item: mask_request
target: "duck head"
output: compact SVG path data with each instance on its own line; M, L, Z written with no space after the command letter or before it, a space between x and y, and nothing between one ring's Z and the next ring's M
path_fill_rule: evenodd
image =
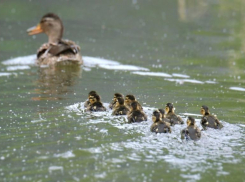
M63 33L63 25L61 20L57 15L52 13L47 13L49 14L44 15L38 25L34 27L29 28L27 31L29 35L33 35L41 33L45 33L48 37L48 43L55 44L56 44L61 40Z

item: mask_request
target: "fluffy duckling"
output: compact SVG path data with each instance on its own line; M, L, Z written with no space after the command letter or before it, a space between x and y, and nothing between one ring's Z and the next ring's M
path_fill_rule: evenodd
M48 65L53 66L58 64L65 65L82 65L83 61L80 52L80 47L77 45L72 41L68 40L64 40L62 39L63 31L63 25L61 20L57 15L52 13L47 13L49 14L44 15L39 23L36 27L29 28L27 31L29 35L32 35L41 33L45 33L48 37L48 43L43 44L38 50L37 53L37 64L40 65Z
M114 109L115 105L116 107L117 98L119 98L119 97L123 98L123 95L119 93L115 93L111 103L110 103L109 107L110 109Z
M147 117L145 113L142 111L140 109L139 103L136 101L135 101L131 103L131 110L128 115L128 122L131 123L138 122L147 121Z
M98 95L96 91L90 91L88 94L88 98L85 102L84 104L84 108L88 108L86 107L90 106L90 104L89 97L95 94L97 94Z
M166 118L170 120L171 126L175 125L176 124L184 124L184 123L181 117L177 116L174 112L174 107L172 103L167 103L165 107Z
M201 119L201 124L204 130L208 129L207 128L207 127L217 129L221 129L223 126L221 122L213 115L211 115L207 106L203 105L201 108L200 113L204 116Z
M100 111L106 111L106 109L103 105L100 100L100 96L97 94L92 94L89 98L90 105L87 107L86 111L91 111L95 112Z
M141 111L142 110L143 112L143 108L136 99L134 95L126 95L125 98L125 104L130 110L131 108L131 103L134 102L138 102L138 105Z
M171 133L171 131L170 124L162 120L162 115L160 111L158 110L157 110L153 112L152 118L153 124L151 126L150 130L151 132L160 133Z
M170 124L171 124L170 120L165 117L165 110L163 109L159 109L157 110L161 113L162 117L162 121L164 121Z
M127 115L129 111L129 110L124 104L124 99L122 97L118 97L116 101L114 109L112 113L112 115Z
M183 139L190 140L188 139L195 140L199 140L201 137L201 133L200 129L196 126L195 121L195 119L194 118L189 116L186 122L187 124L187 128L183 129L181 132L181 137L182 141Z

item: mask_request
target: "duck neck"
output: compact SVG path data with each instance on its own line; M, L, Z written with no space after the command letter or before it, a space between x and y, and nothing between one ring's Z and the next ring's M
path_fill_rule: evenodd
M61 41L62 35L63 34L56 34L58 33L49 35L48 39L48 43L51 44L57 44Z
M52 44L57 44L61 41L63 34L63 28L62 23L60 26L54 27L51 31L47 33L48 37L48 42Z

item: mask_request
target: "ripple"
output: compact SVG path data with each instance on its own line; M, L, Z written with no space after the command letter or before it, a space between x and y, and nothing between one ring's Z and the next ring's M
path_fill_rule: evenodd
M189 77L191 76L182 74L174 73L171 75L174 77L189 78L191 78Z
M36 55L31 55L27 56L19 57L7 60L2 62L2 64L7 65L35 65Z
M131 71L140 70L149 71L149 69L145 68L132 65L100 65L98 66L105 69L114 70L124 70Z
M165 80L178 83L179 84L183 84L187 82L189 83L204 84L204 82L198 80L192 79L165 79Z
M172 75L166 73L158 72L131 72L134 74L146 76L151 76L166 77L172 77Z
M124 141L108 143L102 145L95 148L80 149L85 150L94 154L102 154L109 151L121 152L128 151L118 159L114 160L113 163L120 163L125 160L152 162L154 163L164 161L184 171L192 171L192 173L182 177L191 182L193 177L194 181L201 177L195 173L199 172L200 174L207 170L215 168L218 175L228 175L228 172L223 169L222 163L233 163L233 164L241 162L240 158L236 157L238 155L243 155L236 146L244 146L243 142L239 139L245 138L244 129L245 129L243 124L238 125L232 124L222 121L224 128L221 130L209 129L205 131L202 131L202 138L198 141L185 141L180 139L180 131L187 126L185 125L175 125L172 129L172 133L168 134L157 134L150 132L150 127L153 121L149 120L141 123L127 124L125 122L125 117L119 117L111 116L111 111L103 113L103 116L96 113L91 113L91 115L95 115L104 119L93 118L89 119L85 124L90 125L93 123L104 122L120 130L123 130L123 135L132 135L137 133L141 136L131 138ZM191 115L196 117L196 124L201 130L200 119L198 119L201 115L193 113L181 113L181 117L185 120L187 115ZM156 108L148 107L143 107L144 110L149 118L151 118L152 111ZM69 112L74 112L77 110L73 107L78 104L66 107ZM111 134L107 130L103 128L99 132ZM209 161L223 161L219 163L207 162ZM109 160L107 164L111 163Z
M9 66L7 67L7 71L11 71L22 70L30 69L30 66L26 65L22 65L24 66Z
M237 91L245 91L245 88L239 87L230 87L229 89Z
M0 72L0 76L8 76L12 75L12 73L2 72Z

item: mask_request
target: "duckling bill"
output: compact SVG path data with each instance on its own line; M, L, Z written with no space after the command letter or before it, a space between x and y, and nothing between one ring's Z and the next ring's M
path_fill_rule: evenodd
M27 31L29 35L33 35L41 33L45 33L48 37L48 43L45 43L38 49L37 54L37 64L40 65L48 65L52 66L60 64L65 65L82 65L83 61L80 52L80 47L72 41L62 39L63 33L63 24L61 20L57 15L52 13L47 13L49 14L44 15L41 20L38 24L37 26L29 28Z

